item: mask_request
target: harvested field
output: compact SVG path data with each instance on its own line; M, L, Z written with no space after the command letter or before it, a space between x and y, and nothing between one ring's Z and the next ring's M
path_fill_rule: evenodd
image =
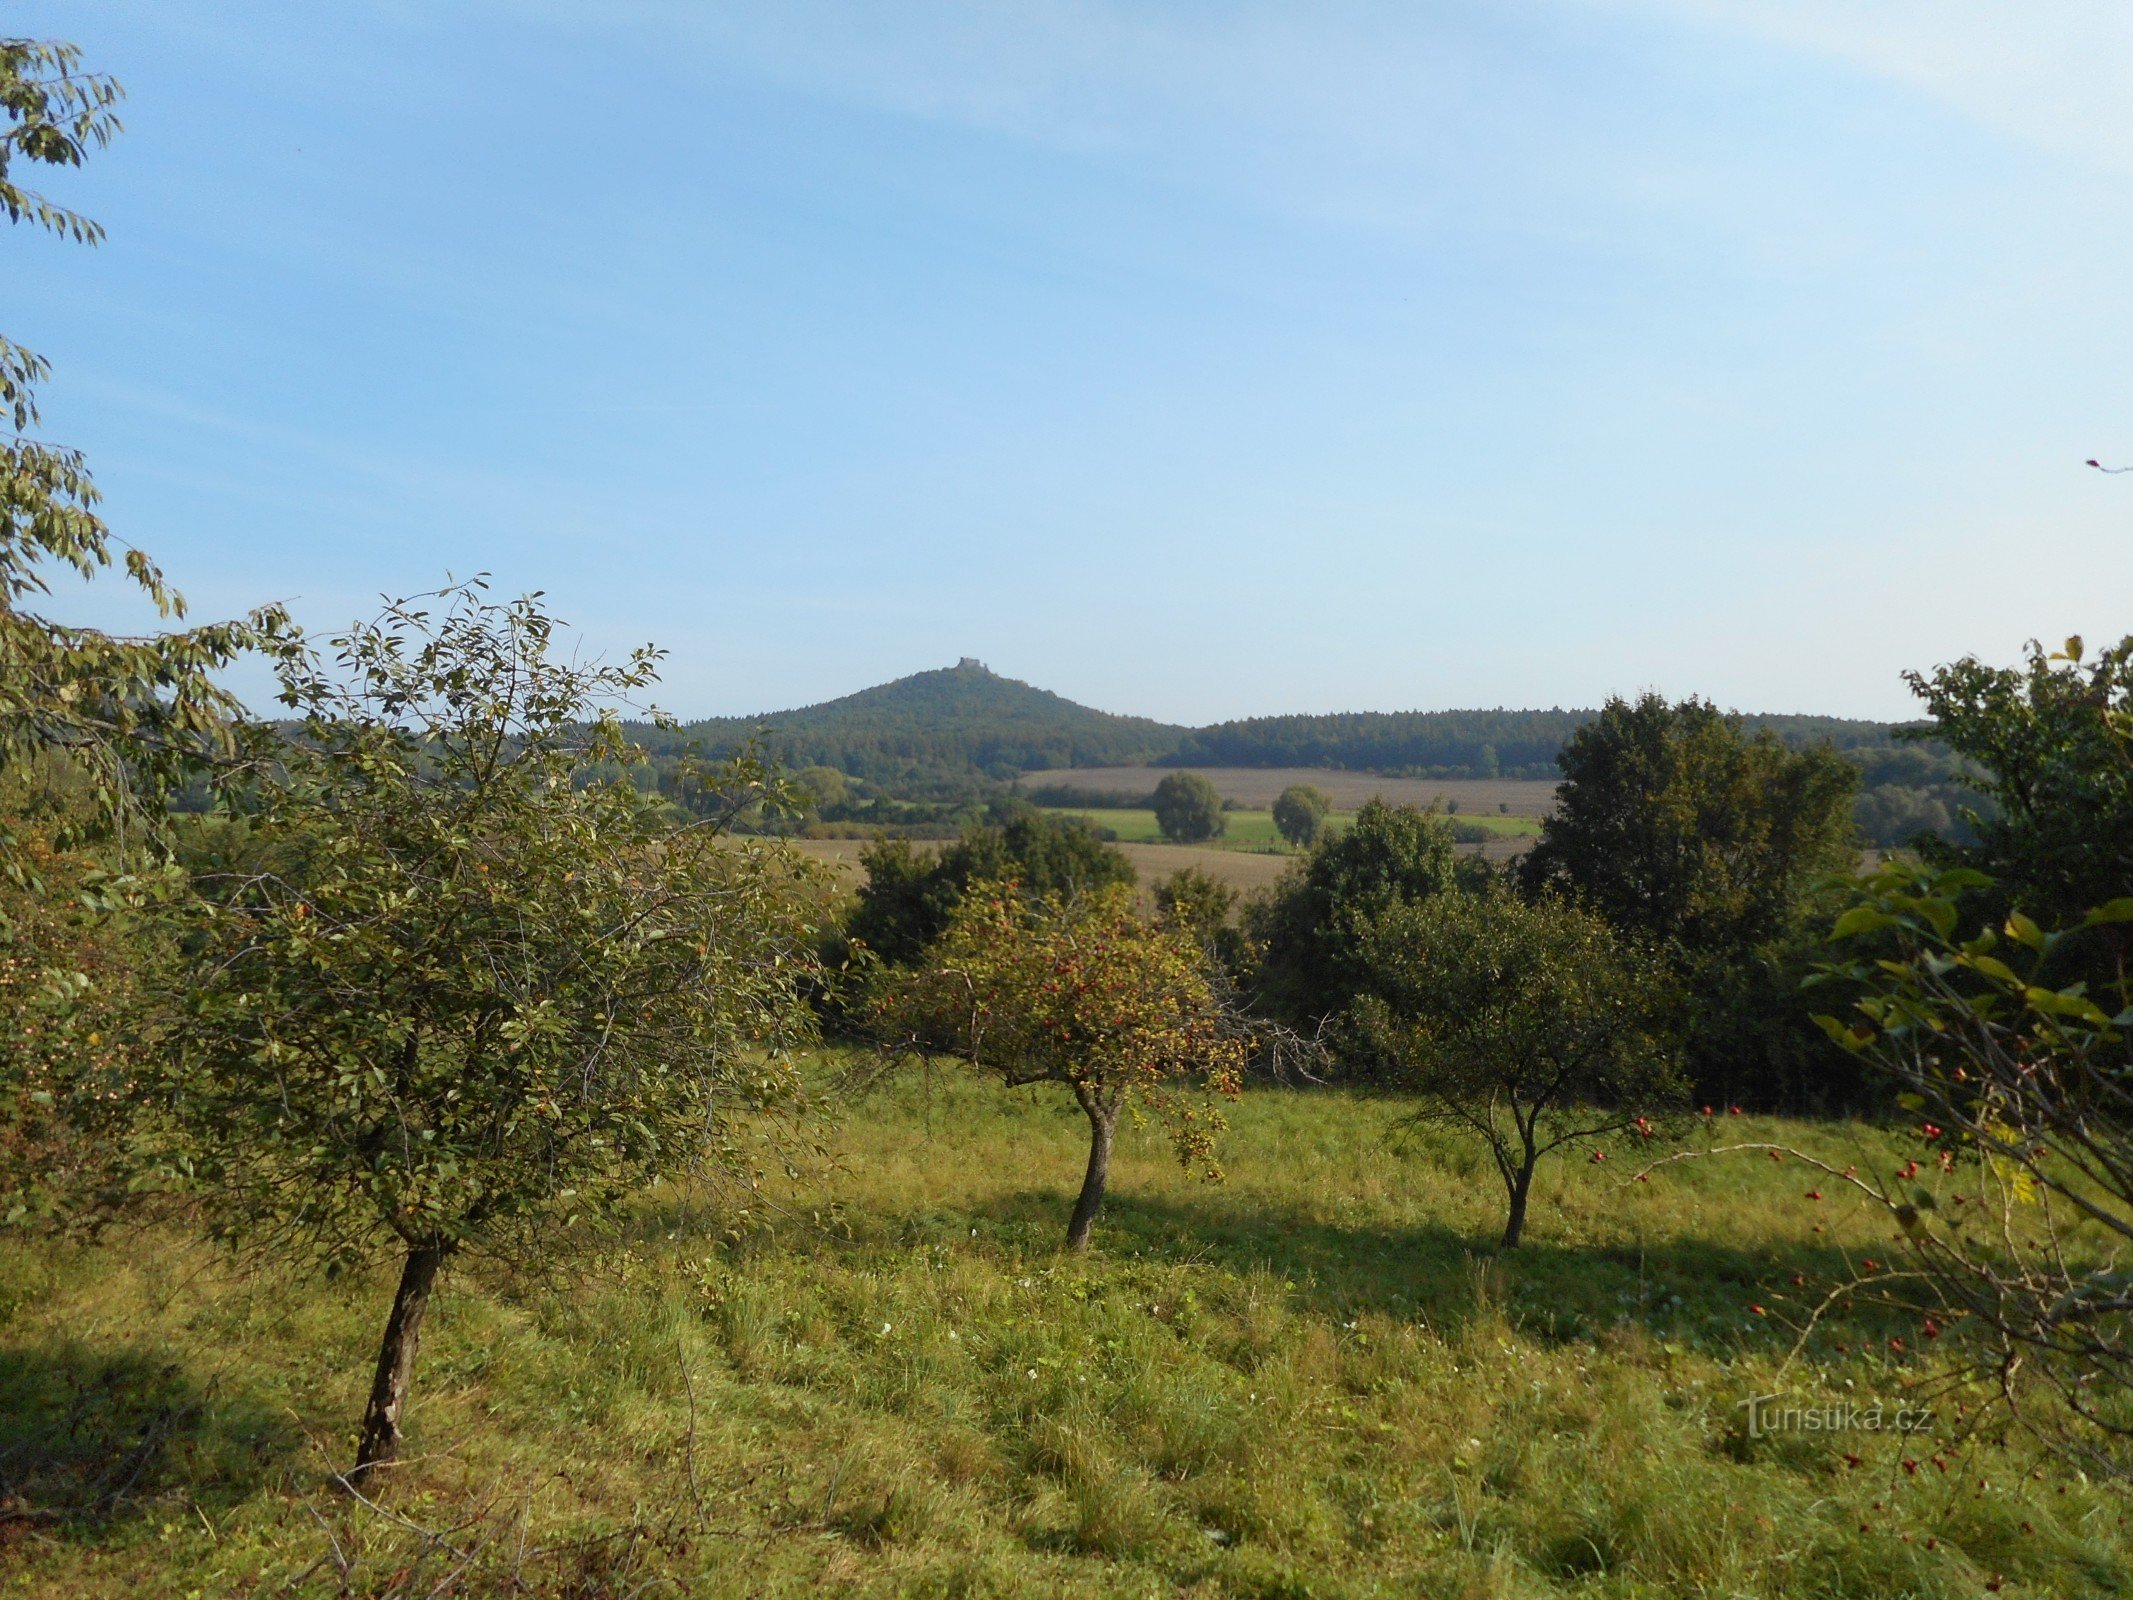
M1189 866L1245 894L1269 888L1294 859L1294 855L1157 843L1121 843L1117 847L1133 864L1145 889Z
M1398 778L1336 769L1207 767L1186 769L1200 772L1224 797L1253 808L1270 806L1283 789L1297 783L1312 783L1329 794L1338 810L1353 810L1374 796L1426 806L1435 801L1457 801L1462 812L1496 812L1501 804L1514 816L1545 817L1553 808L1556 785L1552 780L1486 780ZM1173 768L1123 767L1062 768L1025 773L1019 781L1023 788L1055 783L1095 791L1149 792Z

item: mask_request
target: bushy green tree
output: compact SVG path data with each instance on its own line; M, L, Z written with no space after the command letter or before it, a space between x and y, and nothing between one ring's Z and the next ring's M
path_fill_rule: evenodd
M1852 1100L1863 1091L1857 1069L1815 1030L1798 990L1836 879L1856 866L1857 850L1851 816L1856 770L1828 749L1789 750L1767 729L1750 736L1740 720L1694 698L1675 704L1650 694L1632 703L1615 698L1564 747L1557 807L1518 869L1528 895L1567 891L1623 932L1664 946L1687 988L1689 1053L1699 1089L1708 1097L1812 1105Z
M1348 1049L1374 1065L1379 1077L1415 1093L1422 1105L1415 1120L1447 1124L1482 1140L1505 1186L1508 1212L1501 1246L1514 1248L1522 1238L1536 1166L1552 1152L1611 1133L1644 1129L1679 1099L1684 1089L1673 1026L1679 1014L1673 978L1662 956L1560 896L1525 902L1507 893L1454 892L1392 904L1363 930L1358 952L1357 993L1343 1021Z
M737 1139L756 1116L793 1102L798 1086L783 1047L805 1036L809 1016L795 991L813 949L812 906L797 860L772 843L721 840L709 825L669 826L667 807L628 781L583 781L588 768L632 761L612 711L651 680L657 654L640 650L624 666L578 666L552 650L552 624L534 600L492 605L474 587L448 591L432 607L402 602L336 641L330 663L306 651L280 663L281 698L295 719L276 772L249 796L256 847L236 871L208 876L171 910L185 950L158 1050L169 1063L168 1162L200 1196L220 1235L342 1266L394 1253L402 1266L355 1457L358 1475L396 1457L424 1311L440 1271L465 1252L533 1262L577 1219L597 1219L653 1178L741 1166ZM736 791L764 775L736 769L725 780Z
M1395 904L1429 898L1453 886L1459 868L1450 827L1440 818L1419 808L1372 799L1342 833L1321 838L1304 859L1289 866L1270 896L1250 909L1247 928L1264 950L1257 983L1262 1001L1276 1018L1306 1028L1344 1008L1355 993L1356 965L1365 931Z
M1974 847L1940 846L1933 852L1943 865L1966 865L1993 878L1999 916L2013 905L2047 925L2077 920L2086 910L2133 890L2133 635L2091 658L2077 637L2050 654L2032 641L2022 668L1988 667L1972 657L1907 679L1934 719L1918 736L1943 742L1982 770L1974 782L1992 804L1992 815L1970 815L1978 839Z
M1188 934L1233 981L1243 976L1249 963L1249 943L1236 918L1238 895L1237 890L1194 867L1182 868L1155 886L1154 895L1159 920Z
M1053 816L1020 803L1008 807L1002 824L973 826L937 853L930 856L899 837L879 840L861 855L868 879L858 892L847 926L847 935L890 964L909 965L921 959L927 946L945 930L968 884L980 880L1016 882L1027 895L1067 899L1113 885L1133 885L1137 876L1131 862L1079 818Z
M0 877L0 1228L87 1232L124 1211L135 1173L129 1139L141 1068L137 1030L151 968L139 920L100 885L111 876L102 852L56 848L50 816L19 816L17 843L25 870L22 882ZM0 804L20 798L20 787L0 783Z
M1152 1110L1166 1123L1180 1162L1218 1177L1213 1142L1224 1126L1219 1103L1238 1094L1245 1057L1243 1037L1227 1017L1202 949L1189 932L1140 917L1125 886L1113 885L1069 901L1024 895L1015 884L973 882L920 969L895 976L877 1016L891 1047L955 1056L1015 1087L1052 1082L1067 1087L1090 1123L1091 1141L1084 1179L1069 1225L1067 1247L1085 1251L1104 1196L1119 1118L1130 1105Z
M1297 848L1308 848L1316 841L1325 819L1332 809L1331 798L1322 790L1308 783L1287 786L1275 800L1272 810L1273 821L1282 838Z
M1227 828L1221 797L1210 781L1198 773L1176 772L1168 775L1157 784L1153 797L1153 807L1158 825L1165 839L1175 842L1198 843L1219 836Z
M1633 703L1616 698L1571 737L1558 761L1563 777L1556 808L1520 868L1529 890L1568 889L1620 928L1693 951L1739 952L1776 937L1796 926L1816 884L1856 863L1850 813L1854 770L1828 750L1791 751L1767 731L1749 736L1740 721L1695 698L1674 704L1649 693Z

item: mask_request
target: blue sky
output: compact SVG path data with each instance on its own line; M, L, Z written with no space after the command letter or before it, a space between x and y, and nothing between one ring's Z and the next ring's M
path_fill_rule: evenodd
M127 134L88 171L37 178L110 228L95 253L15 230L0 241L0 328L54 360L45 431L89 451L118 531L159 558L204 617L279 598L322 627L458 572L547 593L591 649L670 648L664 704L688 716L811 702L964 655L1097 706L1193 722L1279 711L1591 703L1609 692L1701 693L1741 709L1906 715L1899 670L1969 654L2011 661L2025 638L2133 631L2133 481L2084 470L2083 457L2133 459L2133 9L2116 0L1523 0L1128 4L649 0L282 4L17 0L7 31L71 37L128 86ZM67 616L117 625L130 615L106 592L64 590Z

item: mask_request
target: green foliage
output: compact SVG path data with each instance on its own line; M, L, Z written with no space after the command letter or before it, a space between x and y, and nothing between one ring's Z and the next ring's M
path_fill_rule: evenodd
M1107 1182L1112 1141L1121 1110L1146 1107L1163 1118L1181 1164L1218 1178L1213 1141L1224 1125L1216 1100L1237 1096L1246 1052L1211 983L1208 958L1190 931L1139 917L1128 888L1117 884L1067 901L1024 897L1013 884L979 881L971 885L921 968L894 978L880 1006L878 1027L893 1049L954 1056L1014 1087L1050 1082L1067 1087L1092 1125L1091 1157L1068 1237L1069 1248L1084 1249Z
M127 1142L139 1075L136 1030L147 944L134 917L97 908L102 865L86 853L55 850L49 821L22 825L21 842L28 884L0 879L0 1230L92 1228L123 1209L134 1174Z
M1064 899L1137 880L1132 864L1080 819L1056 817L1019 804L1007 808L1003 823L972 825L961 837L930 858L902 839L883 839L868 847L861 859L868 875L847 924L847 934L881 959L895 965L912 965L947 927L967 886L976 880L1013 881L1032 897Z
M1276 799L1272 808L1275 825L1284 840L1298 848L1308 848L1315 843L1325 819L1332 809L1331 798L1314 785L1298 784L1286 787Z
M852 780L836 768L825 766L810 766L793 774L793 782L810 810L815 811L848 805L855 797Z
M1666 946L1693 999L1689 1052L1704 1096L1778 1103L1787 1085L1809 1085L1815 1101L1847 1098L1857 1084L1811 1024L1792 981L1800 973L1796 947L1826 903L1827 884L1856 862L1850 816L1854 770L1830 750L1788 751L1768 729L1750 736L1741 720L1693 698L1675 705L1648 694L1633 704L1615 699L1564 748L1558 806L1518 870L1528 894L1568 891L1624 932Z
M1153 797L1153 808L1164 838L1172 842L1199 843L1216 837L1224 831L1226 824L1221 797L1209 780L1197 773L1181 772L1169 774L1157 784Z
M1358 992L1343 1022L1350 1048L1385 1080L1420 1097L1419 1120L1445 1122L1481 1140L1504 1184L1509 1207L1503 1246L1519 1243L1536 1166L1550 1152L1626 1129L1650 1136L1648 1116L1668 1109L1684 1093L1675 1028L1681 1007L1673 976L1658 951L1625 939L1598 916L1558 897L1526 903L1510 895L1451 892L1392 904L1366 928L1359 954Z
M0 129L0 209L12 224L24 221L80 243L100 243L104 233L99 224L15 182L13 168L17 160L59 167L81 167L92 150L105 148L121 127L115 108L124 91L109 75L81 71L81 51L69 43L0 37L0 115L7 119Z
M0 771L19 770L44 751L67 753L80 804L68 809L57 844L115 830L122 845L162 839L163 799L205 760L236 755L231 729L237 706L212 675L247 649L276 647L288 627L280 608L264 608L246 620L133 639L64 625L21 609L26 598L50 592L43 566L56 563L87 578L112 565L114 539L96 510L99 494L79 453L27 435L38 419L35 389L51 370L41 357L0 337L0 413L16 430L0 441ZM0 38L0 214L90 245L103 237L98 225L15 181L19 161L75 168L116 133L119 87L107 76L81 71L79 51L71 45ZM125 547L122 570L166 618L183 616L184 602L145 554ZM24 839L0 815L0 872L22 885L30 882Z
M475 587L445 592L440 612L403 602L335 641L332 667L305 652L281 666L282 700L301 718L276 773L249 798L257 853L241 869L203 879L200 899L174 906L188 949L166 1041L181 1091L172 1100L184 1160L234 1232L263 1228L336 1260L367 1257L381 1241L516 1245L721 1149L727 1118L788 1097L775 1057L749 1053L799 1036L790 979L809 932L792 861L774 848L726 848L708 828L675 829L633 784L574 782L586 762L629 759L608 703L652 681L655 653L640 650L625 667L576 667L551 655L551 622L531 599L491 605Z
M1221 970L1235 979L1243 977L1250 960L1250 945L1236 918L1238 891L1198 869L1189 867L1180 869L1155 886L1154 895L1159 918L1169 925L1189 935Z
M167 909L185 949L157 1050L168 1062L167 1163L202 1199L217 1233L341 1264L402 1248L412 1264L481 1249L529 1263L575 1219L601 1217L652 1178L738 1167L735 1140L757 1115L791 1103L797 1087L781 1050L807 1031L795 985L810 964L812 910L794 861L774 846L727 846L707 827L672 828L660 803L628 782L581 781L586 765L630 759L611 705L652 681L656 652L637 651L625 666L575 666L552 653L552 623L533 599L491 605L476 587L446 591L436 612L403 601L335 641L332 664L303 651L280 664L281 698L300 719L275 772L248 797L256 849ZM751 768L728 774L729 788L763 780Z
M1017 794L1038 807L1071 810L1153 810L1153 792L1091 789L1068 783L1056 782L1019 788Z
M1305 1027L1344 1009L1356 991L1357 965L1368 929L1394 905L1435 896L1454 885L1458 862L1450 829L1441 818L1412 806L1373 800L1364 805L1349 828L1321 838L1306 857L1289 868L1269 898L1250 908L1248 930L1264 950L1258 983L1261 998L1275 1017Z
M1597 713L1557 708L1549 710L1459 710L1424 712L1366 712L1250 718L1185 732L1167 763L1199 766L1324 767L1422 778L1552 778L1561 750ZM1883 724L1813 716L1757 716L1745 721L1791 747L1829 747L1856 754L1861 763L1887 755L1888 727Z
M1854 861L1848 812L1855 778L1842 761L1827 751L1789 752L1767 731L1750 738L1740 720L1694 698L1672 706L1655 694L1631 704L1616 698L1572 738L1559 760L1564 779L1556 809L1521 866L1529 890L1561 887L1574 893L1623 929L1697 953L1746 951L1797 925L1814 885Z
M2098 947L2133 925L2133 897L2117 897L2057 930L2016 911L1997 929L1968 922L1965 910L1990 883L1974 870L1897 867L1864 879L1859 900L1836 921L1832 937L1857 953L1822 970L1860 992L1847 1018L1819 1018L1832 1037L1887 1072L1916 1123L1924 1154L1892 1177L1870 1177L1864 1186L1901 1227L1917 1272L1935 1289L1943 1316L1983 1330L1985 1367L2008 1378L2004 1398L2026 1410L2026 1421L2091 1467L2133 1479L2133 1281L2124 1269L2133 1229L2133 975L2122 957L2101 964L2111 977L2101 984L2055 978L2062 946Z
M1977 844L1935 852L1947 865L1958 861L1993 876L2004 901L2045 922L2064 922L2133 888L2133 635L2086 661L2081 639L2068 639L2063 651L2049 653L2032 641L2023 668L1989 668L1972 657L1907 679L1935 718L1930 733L1983 770L1975 782L1996 814L1971 816Z

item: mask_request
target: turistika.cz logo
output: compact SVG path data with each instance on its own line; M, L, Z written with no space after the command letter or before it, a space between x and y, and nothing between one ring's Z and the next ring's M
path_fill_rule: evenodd
M1737 1404L1747 1413L1747 1434L1752 1440L1784 1432L1834 1433L1890 1431L1905 1435L1932 1430L1935 1421L1931 1407L1906 1405L1891 1408L1878 1400L1817 1405L1785 1404L1782 1395L1755 1395Z

